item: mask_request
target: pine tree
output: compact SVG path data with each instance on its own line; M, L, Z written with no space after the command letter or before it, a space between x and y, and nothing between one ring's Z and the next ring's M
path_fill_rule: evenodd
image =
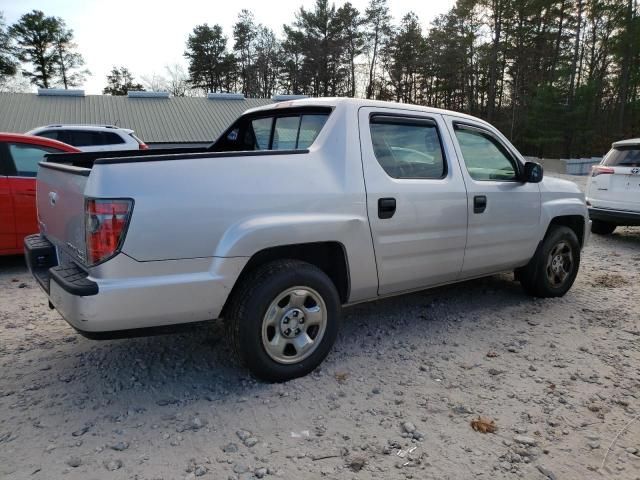
M114 66L108 76L107 74L107 85L103 90L103 94L107 94L115 96L120 96L127 95L129 91L144 91L143 85L134 82L134 78L130 71L125 67L121 67L119 68Z
M79 69L84 65L84 60L81 54L75 51L76 46L73 42L73 31L67 28L64 21L57 17L48 17L40 10L35 10L24 15L10 29L10 33L15 39L17 46L17 56L20 61L32 67L31 69L23 69L23 75L29 78L31 83L43 88L49 88L56 85L60 85L66 88L80 84L84 79L88 71Z
M210 92L221 91L230 84L227 78L231 73L230 68L235 69L235 60L232 65L229 61L227 46L227 37L223 35L222 27L218 25L211 27L206 23L195 27L187 42L187 48L184 54L188 61L189 81L194 88L200 88Z

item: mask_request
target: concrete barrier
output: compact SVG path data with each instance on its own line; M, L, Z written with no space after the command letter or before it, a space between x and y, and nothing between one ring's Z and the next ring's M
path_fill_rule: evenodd
M598 164L602 161L602 157L577 158L565 159L538 158L534 157L523 157L528 161L532 161L540 163L544 167L545 171L573 175L589 175L593 166Z

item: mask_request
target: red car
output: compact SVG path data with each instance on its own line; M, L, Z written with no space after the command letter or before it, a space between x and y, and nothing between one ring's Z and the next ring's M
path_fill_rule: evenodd
M0 133L0 255L23 254L23 237L38 231L36 207L36 175L39 163L47 153L80 152L77 148L61 142L41 137L17 134Z

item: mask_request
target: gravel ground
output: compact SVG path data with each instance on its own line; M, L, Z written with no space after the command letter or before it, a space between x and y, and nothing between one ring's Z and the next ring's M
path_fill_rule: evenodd
M349 308L336 346L320 369L307 377L276 385L256 382L233 363L219 322L186 334L104 342L89 341L78 335L52 310L18 258L0 259L0 479L182 479L319 478L514 479L640 479L640 310L637 299L640 265L640 229L622 228L608 238L595 236L583 253L581 272L572 290L562 299L537 300L526 297L508 274Z

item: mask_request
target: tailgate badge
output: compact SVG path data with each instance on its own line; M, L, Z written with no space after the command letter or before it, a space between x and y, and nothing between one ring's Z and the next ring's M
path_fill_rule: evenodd
M53 206L55 206L57 201L58 196L56 192L52 191L50 193L49 191L49 196L50 204Z
M636 167L631 169L631 173L632 175L636 175L640 174L640 168Z

